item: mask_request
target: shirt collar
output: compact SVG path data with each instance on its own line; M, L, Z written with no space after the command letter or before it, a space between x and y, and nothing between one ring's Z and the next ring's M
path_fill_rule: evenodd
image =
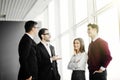
M49 42L45 42L41 41L41 43L45 46L49 46L51 44Z
M30 34L28 33L26 33L32 40L33 38L34 37Z
M97 36L92 40L93 42L99 38L99 36Z

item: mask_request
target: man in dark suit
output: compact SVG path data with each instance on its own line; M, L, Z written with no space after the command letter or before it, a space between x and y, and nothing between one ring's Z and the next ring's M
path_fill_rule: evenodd
M106 69L112 58L110 52L108 45L108 43L104 40L98 37L98 33L99 29L98 30L98 25L94 24L88 24L88 34L92 41L89 46L88 53L88 64L89 74L90 72L89 80L107 80L107 71Z
M34 37L37 33L38 32L37 27L37 22L33 21L27 21L25 24L25 32L27 33L25 33L20 41L18 49L19 55L20 69L19 68L18 80L37 80L37 76L38 68L37 64L36 51L36 46L37 46L33 39Z
M44 28L42 28L39 32L38 34L41 40L41 41L37 46L37 53L38 67L38 79L41 80L60 80L60 76L58 72L57 64L56 60L62 59L60 58L59 57L55 55L54 47L53 46L49 44L50 40L50 35L48 31L48 29Z

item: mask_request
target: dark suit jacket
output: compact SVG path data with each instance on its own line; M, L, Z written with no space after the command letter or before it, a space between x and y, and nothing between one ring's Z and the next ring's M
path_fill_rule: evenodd
M32 80L37 80L37 74L38 68L37 64L36 51L36 46L37 46L35 42L26 34L25 34L20 41L18 51L19 52L19 56L20 68L18 76L18 80L24 80L30 77L31 76L32 76Z
M50 56L47 50L44 45L40 42L37 46L37 53L38 67L38 79L41 80L60 80L60 76L58 72L57 66L57 62L55 61L51 62L50 60ZM51 54L53 57L55 54L54 48L51 44L50 46Z

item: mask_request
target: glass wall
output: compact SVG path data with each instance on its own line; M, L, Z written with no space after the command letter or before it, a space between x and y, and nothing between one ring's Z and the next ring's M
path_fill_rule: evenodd
M60 32L63 33L64 32L69 28L68 23L68 13L69 15L68 10L68 1L70 0L60 0L60 29L61 27Z
M76 28L76 37L80 37L83 38L83 39L85 43L86 44L88 45L85 45L85 49L87 53L89 41L89 37L86 35L88 35L87 32L87 27L88 23L86 23L82 25L81 26Z
M78 37L82 37L84 39L86 52L86 54L88 50L88 46L90 42L90 38L88 36L87 31L87 27L88 23L97 23L99 26L99 36L108 42L111 53L111 54L113 58L109 65L107 69L108 73L108 80L120 80L120 76L117 74L120 74L119 68L120 66L119 60L120 52L120 20L120 8L116 5L120 5L120 1L118 0L51 0L50 5L49 3L48 8L46 8L45 12L42 13L43 17L42 23L48 27L51 34L52 40L51 38L51 43L55 46L56 50L56 54L61 56L63 60L59 61L58 62L58 66L62 80L70 80L71 78L71 70L68 70L67 67L68 63L70 59L73 54L73 42L74 38ZM89 76L87 66L86 69L86 79L89 80Z
M61 36L61 43L60 41L61 45L61 49L62 61L62 66L61 64L62 70L62 74L63 78L62 76L63 80L67 80L70 79L71 75L70 76L70 72L67 68L67 67L69 60L71 52L70 53L70 48L69 48L71 43L72 44L71 42L70 44L70 39L69 41L70 37L68 36L70 36L68 32L67 34L66 34L63 36ZM66 78L66 76L67 76L67 77Z
M51 1L50 5L49 3L48 11L49 15L48 13L48 18L49 28L51 36L52 41L54 38L55 40L56 32L55 34L56 30L55 26L56 28L55 23L55 2L53 1Z
M120 74L120 72L118 70L119 68L117 67L120 67L120 65L118 62L117 64L120 54L119 55L120 49L119 51L120 47L119 34L119 25L118 16L118 12L116 7L111 7L111 8L105 11L100 14L99 14L97 18L98 18L98 24L100 27L99 35L105 40L108 42L112 57L113 58L111 62L110 63L110 64L107 69L108 69L108 80L114 80L112 79L116 80L119 80L120 78L118 74Z
M75 14L76 22L75 20L76 24L81 22L81 21L87 17L87 0L74 0L75 2Z
M108 4L109 6L109 3L113 2L113 0L95 0L96 2L96 6L97 10L101 9L102 8Z

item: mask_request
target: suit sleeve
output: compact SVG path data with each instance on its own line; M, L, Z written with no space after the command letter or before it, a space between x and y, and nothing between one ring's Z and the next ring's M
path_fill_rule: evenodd
M41 58L39 46L37 46L37 52L36 52L38 63L39 65L41 62Z
M58 61L54 61L53 60L52 65L54 69L53 69L56 80L60 80L60 75L58 71L57 62ZM55 54L55 50L53 46L51 46L52 50L51 52L53 56L57 55Z
M28 63L28 59L27 61L29 54L30 56L31 43L28 39L27 43L26 41L23 42L19 48L20 56L20 63L24 68L27 75L26 77L29 77L30 76L30 72Z

